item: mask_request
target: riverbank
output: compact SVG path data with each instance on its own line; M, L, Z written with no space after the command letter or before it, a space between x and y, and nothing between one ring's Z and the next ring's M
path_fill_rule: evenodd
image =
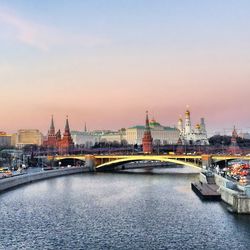
M204 173L200 173L200 184L204 183L206 185L210 185L208 179L214 178L213 179L218 188L217 192L221 195L221 200L227 204L228 206L229 204L228 210L235 213L242 214L250 214L250 186L242 186L217 174L214 173L213 176L207 177Z
M38 172L25 174L17 176L15 176L0 180L0 192L5 191L9 189L14 188L18 186L33 182L61 176L69 175L86 172L90 172L87 168L79 167L72 167L70 168L65 168Z

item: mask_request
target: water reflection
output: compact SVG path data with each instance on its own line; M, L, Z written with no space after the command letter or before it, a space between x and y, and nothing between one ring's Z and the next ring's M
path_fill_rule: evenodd
M204 203L190 190L190 182L196 179L198 175L168 174L159 175L157 172L152 174L113 174L109 173L85 174L57 178L35 183L1 194L0 198L1 220L1 228L0 249L133 249L247 249L250 244L249 233L250 235L249 216L239 216L228 213L224 206L217 202Z

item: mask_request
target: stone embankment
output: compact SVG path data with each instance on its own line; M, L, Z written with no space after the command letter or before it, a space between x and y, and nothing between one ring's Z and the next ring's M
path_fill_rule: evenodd
M249 185L245 186L242 186L223 177L216 174L215 175L215 181L219 188L218 192L221 194L221 199L230 206L230 211L241 214L250 214L250 187Z
M213 185L211 178L213 178L213 182L218 188L217 192L221 195L221 200L225 202L228 206L229 204L228 210L235 213L242 214L250 214L250 185L244 186L238 184L219 175L214 173L213 176L209 176L203 173L200 173L200 183L202 184L209 185Z
M68 175L86 172L90 172L88 168L78 167L73 167L69 168L65 168L52 170L43 171L34 173L25 174L17 176L15 176L0 180L0 192L3 191L28 183L55 177Z

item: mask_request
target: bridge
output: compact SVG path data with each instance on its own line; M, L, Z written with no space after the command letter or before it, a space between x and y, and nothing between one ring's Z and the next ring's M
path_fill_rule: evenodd
M111 171L120 166L131 162L152 161L160 162L165 163L163 162L169 163L186 166L192 167L197 169L201 169L203 165L204 166L208 167L214 164L224 165L228 161L237 159L244 160L250 160L250 156L228 155L163 155L141 155L136 155L74 155L52 156L48 156L48 160L50 160L54 162L58 162L68 160L78 161L85 162L85 165L94 171Z

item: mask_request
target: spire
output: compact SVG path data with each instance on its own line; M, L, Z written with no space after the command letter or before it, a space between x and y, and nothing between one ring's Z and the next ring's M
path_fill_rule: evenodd
M149 126L148 111L146 111L146 121L144 135L142 139L143 151L145 154L149 154L153 152L153 144L152 146L153 139L151 135L150 127Z
M87 128L86 123L85 121L84 132L87 132Z
M55 134L55 130L53 116L52 114L50 128L49 133L50 135L54 135Z
M146 111L146 126L145 126L147 131L148 130L150 129L149 126L148 112L149 111Z
M238 136L235 126L234 127L232 133L232 137L231 141L232 143L236 143L237 138Z
M65 153L66 152L68 153L70 149L70 148L74 146L74 143L72 139L69 126L68 117L67 115L66 120L65 129L62 139L60 140L59 147L61 151Z
M69 134L70 132L69 124L68 120L68 116L66 116L66 120L65 129L65 135L66 133Z

